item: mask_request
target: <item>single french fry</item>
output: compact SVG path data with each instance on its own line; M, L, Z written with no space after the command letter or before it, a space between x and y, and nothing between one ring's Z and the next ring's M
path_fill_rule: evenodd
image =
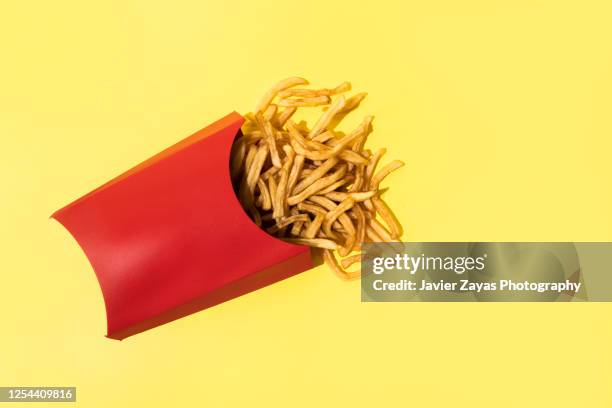
M276 193L274 197L275 203L274 207L273 216L276 219L280 218L285 216L285 209L286 191L288 179L288 170L284 167L280 169L280 173L281 173Z
M347 257L341 260L340 265L341 263L342 268L346 269L352 265L353 264L359 262L361 262L362 254L358 254Z
M282 220L278 221L275 225L267 229L268 232L273 233L277 232L281 229L287 227L287 226L297 222L304 222L309 220L308 216L304 214L298 214L287 217Z
M400 224L395 216L391 210L383 200L379 197L372 198L372 202L377 211L390 229L392 238L397 240L401 237L403 233L402 228Z
M267 121L271 121L272 119L275 115L277 111L277 105L270 104L266 109L263 114L263 118Z
M264 120L259 114L256 118L258 124L261 128L264 133L266 142L270 151L270 156L274 167L280 168L282 164L280 158L277 147L276 140L273 128L269 121Z
M356 167L355 174L355 178L354 182L351 186L348 191L351 192L356 192L360 191L364 183L365 170L365 166L363 165L359 165Z
M369 186L370 183L378 163L382 157L386 152L386 148L382 148L378 150L372 156L369 160L369 162L366 168L366 179Z
M315 170L311 172L308 176L301 180L293 189L292 194L297 194L303 191L315 181L318 180L326 174L331 169L338 163L338 159L332 157L327 160L319 167Z
M359 245L364 242L365 238L366 230L366 220L365 215L361 207L360 203L357 203L352 209L352 210L356 217L357 222L356 233L356 243Z
M292 167L290 173L287 186L287 194L292 195L293 191L301 172L303 168L305 157L298 154L294 159Z
M324 261L329 268L337 274L337 276L344 280L354 280L360 278L360 272L348 272L343 269L337 262L336 258L330 250L326 249L323 253Z
M336 113L343 109L345 105L345 99L343 96L339 96L337 100L332 104L328 110L324 112L318 121L308 134L308 138L311 139L323 131L328 125Z
M399 160L394 160L386 165L375 174L370 181L369 185L370 189L375 188L373 189L378 189L381 181L388 175L392 172L404 166L403 162Z
M260 191L260 197L262 197L262 204L261 206L262 210L267 210L271 209L272 204L271 203L271 199L269 190L266 183L265 182L262 178L258 178L257 185Z
M309 222L309 220L305 220L307 221L298 221L294 222L290 231L290 236L300 236L302 228L304 224ZM295 215L299 215L300 213L298 209L299 208L294 207L290 209L290 213L292 216Z
M393 242L394 238L392 237L390 232L379 222L374 218L373 217L369 219L369 224L379 237L383 240L387 242Z
M253 194L262 168L267 157L268 151L267 146L263 145L258 148L248 173L247 178L247 189L246 204L249 206L253 199Z
M338 188L342 186L350 183L353 181L353 177L349 175L347 176L346 176L342 179L329 186L322 190L317 194L322 195L324 195L331 192L335 192Z
M276 207L276 200L272 198L276 197L277 191L277 183L274 177L273 176L268 178L268 187L270 194L273 213Z
M328 130L328 131L321 133L313 138L312 141L322 143L324 143L334 139L335 137L334 132Z
M383 240L369 224L367 227L366 225L366 236L373 242L383 242Z
M310 239L315 238L325 218L325 214L323 213L318 213L305 231L303 236L308 239Z
M373 197L376 193L376 191L355 192L356 193L342 192L338 192L334 191L325 194L325 196L329 198L334 201L339 202L346 200L348 198L350 198L357 202L364 201Z
M306 106L312 107L317 106L326 105L330 103L330 98L327 96L317 96L313 97L297 98L284 99L280 99L277 104L283 107L308 107Z
M306 97L325 96L329 96L349 91L351 88L350 82L345 81L336 87L331 89L320 89L316 90L308 89L289 89L278 93L278 98L299 97Z
M255 145L251 145L248 150L247 153L245 160L244 169L244 173L248 173L248 171L252 165L253 161L258 150L258 147Z
M269 177L275 175L281 169L277 167L270 167L269 169L262 173L261 174L260 178L264 180L265 181L267 181Z
M295 107L286 107L282 112L278 113L277 114L275 119L274 124L277 128L282 128L286 123L293 115L296 112L297 108Z
M302 203L297 204L297 209L303 211L309 212L315 215L319 215L320 214L325 215L329 211L319 206L314 204L310 204L305 202L300 202Z
M344 107L341 111L341 113L349 112L355 109L363 100L367 96L367 92L362 92L354 95L347 99Z
M257 113L265 110L274 98L279 92L292 87L295 86L308 84L308 81L303 78L297 77L291 77L285 79L281 81L276 84L266 92L260 101L255 107L254 112Z
M332 184L336 181L340 179L345 175L346 171L346 166L342 166L337 170L335 172L316 181L310 185L304 190L298 194L290 197L287 200L288 205L294 205L305 200L307 198L315 194L319 191Z
M342 150L339 154L339 157L344 160L355 165L364 165L369 161L358 153L354 152L355 151L344 149L346 150Z
M374 117L370 115L365 117L361 125L363 129L358 138L354 142L352 150L356 152L362 152L368 134L369 134L372 122Z
M334 250L339 246L333 241L328 239L315 238L311 239L301 238L284 238L283 240L290 243L301 245L306 245L319 248Z

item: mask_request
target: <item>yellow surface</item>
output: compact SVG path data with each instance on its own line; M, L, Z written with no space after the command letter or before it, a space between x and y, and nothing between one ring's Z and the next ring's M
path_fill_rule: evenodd
M368 112L376 115L371 147L387 146L390 158L403 158L407 168L390 177L388 200L400 216L410 240L612 240L611 142L612 72L612 5L605 1L420 1L330 2L206 1L153 3L148 1L67 2L7 1L0 12L0 271L0 385L76 385L80 407L175 406L234 407L394 406L475 407L612 407L611 304L361 304L358 283L342 283L323 267L122 342L104 339L105 317L100 289L86 258L66 231L47 217L58 208L142 160L232 110L247 112L265 89L278 78L301 74L320 86L332 86L347 78L370 95L349 125Z

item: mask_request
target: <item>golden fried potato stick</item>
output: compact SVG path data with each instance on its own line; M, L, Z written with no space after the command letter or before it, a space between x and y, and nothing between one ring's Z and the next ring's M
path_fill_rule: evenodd
M317 215L321 214L325 216L326 215L328 211L325 209L317 205L304 202L300 202L302 203L297 204L297 210L305 211L311 213L315 215Z
M267 210L271 209L272 205L270 193L268 187L263 179L263 178L260 177L257 182L257 185L260 191L260 197L262 198L262 202L261 209L263 210Z
M389 227L391 231L391 236L396 240L400 238L403 233L402 228L400 224L395 216L391 210L383 200L379 196L372 199L374 206L382 218Z
M278 93L278 97L282 99L289 97L297 97L295 96L303 97L326 96L330 96L341 93L351 90L351 86L350 82L346 81L336 87L331 89L325 89L325 88L316 90L306 89L289 89Z
M323 251L323 255L324 261L329 268L337 274L341 279L346 280L354 280L360 278L360 272L348 272L344 270L339 266L335 257L332 252L328 249Z
M286 99L282 99L278 101L277 105L284 107L313 107L317 106L326 105L330 103L330 98L327 96L315 96L317 97L296 98Z
M285 153L285 161L281 170L280 178L276 194L274 198L277 204L276 205L273 212L273 216L275 219L282 218L287 211L287 207L286 203L289 172L293 165L295 154L290 145L284 145L283 149Z
M359 138L355 140L352 150L356 152L362 152L367 137L369 133L371 128L371 124L374 118L374 117L370 115L365 117L361 125L362 127L362 131L359 136Z
M321 133L313 138L312 141L322 143L324 143L333 139L336 137L333 131L326 131L322 133Z
M377 165L381 158L386 152L386 148L381 148L369 158L369 162L366 167L364 180L363 182L366 187L369 187L372 178ZM373 203L369 200L365 200L364 206L370 211L374 211Z
M258 148L246 175L245 182L243 185L244 188L241 192L241 198L244 206L250 207L253 201L253 196L260 173L268 154L268 149L264 144Z
M266 142L270 151L270 156L274 167L280 168L282 164L280 158L278 151L274 130L271 125L269 121L264 120L261 115L257 115L256 118L258 124L264 133Z
M253 161L258 150L257 146L253 144L253 145L250 146L245 159L244 169L246 174L248 171L252 165Z
M260 101L256 106L254 110L255 113L265 110L279 92L292 87L300 85L304 85L308 84L308 81L302 78L298 77L291 77L283 80L279 82L267 91L264 95Z
M291 230L290 231L290 235L293 236L301 236L301 232L304 225L304 222L301 222L299 221L294 223Z
M267 121L271 121L272 119L275 115L277 111L277 105L269 105L264 112L262 116Z
M307 221L298 221L294 222L291 229L289 233L291 237L292 236L300 236L301 231L303 226ZM290 215L298 215L300 214L299 210L295 207L293 207L290 211Z
M356 165L363 165L367 164L368 160L364 157L362 156L358 153L354 152L351 150L345 150L347 149L340 151L339 157L349 163Z
M269 177L270 177L277 173L281 169L277 167L270 167L269 169L262 173L261 174L260 178L264 180L265 181L267 181Z
M317 194L322 195L324 195L331 192L335 192L338 188L346 184L350 184L354 180L354 176L347 175L347 176L322 190Z
M362 187L364 183L365 169L365 165L357 165L355 171L355 178L353 184L349 187L348 191L351 192L359 192Z
M339 246L333 241L328 239L316 238L311 239L301 238L284 238L283 240L287 242L296 244L301 245L306 245L318 248L334 250Z
M367 238L368 238L372 241L370 242L384 242L383 240L370 225L367 225L365 230Z
M272 209L274 214L274 212L276 204L276 200L272 198L276 197L277 189L277 183L274 177L269 177L268 180L268 188L270 193ZM272 213L272 218L274 218L273 215Z
M356 245L360 247L361 243L365 241L366 229L366 219L365 214L359 202L352 208L352 212L355 216L357 221L356 232Z
M388 175L392 172L404 166L404 162L398 160L394 160L386 165L375 174L370 181L369 186L370 189L374 188L378 189L380 182Z
M325 218L325 214L323 213L317 213L314 219L307 228L304 232L303 237L309 239L315 238Z
M258 129L260 128L256 128L256 129L252 131L245 136L240 137L239 139L243 140L244 144L248 146L255 144L264 138L264 134Z
M288 173L287 168L283 167L280 172L281 172L280 178L276 193L274 197L275 204L274 206L273 217L278 220L285 216L285 209L286 191L288 179Z
M363 100L367 96L367 92L362 92L354 95L346 100L345 105L341 111L339 112L342 113L346 113L356 109Z
M339 246L337 250L339 255L342 257L348 256L353 249L356 241L356 233L354 229L351 231L347 231L342 228L336 230L342 234L343 234L345 242L344 244Z
M305 178L314 171L311 167L304 169L303 168L299 175L298 179L301 180Z
M292 194L297 194L301 192L325 175L331 169L338 163L338 159L332 157L327 160L319 167L315 170L311 172L308 176L302 179L293 189Z
M360 93L354 95L346 100L344 108L339 111L329 123L328 129L335 129L339 124L348 114L359 106L362 101L368 94L364 92Z
M287 188L287 194L292 195L293 191L301 172L303 168L305 157L298 154L294 159L293 165L291 169L288 181Z
M310 131L307 138L311 139L320 133L328 126L334 115L344 108L345 104L345 99L341 94L338 99L332 104L328 110L323 113L315 125Z
M374 218L373 217L369 219L369 224L376 233L383 241L387 242L391 242L395 241L390 232L379 222Z
M335 191L327 193L324 195L333 201L340 202L345 200L348 198L352 198L354 201L359 202L364 201L371 198L376 195L377 191L373 190L371 191L357 192L353 193L345 192L337 192Z
M321 178L316 181L310 185L304 190L298 194L290 197L287 200L288 205L294 205L305 200L307 198L317 193L317 192L330 185L344 176L347 170L346 166L342 166L337 170L333 173L327 176Z
M287 226L296 222L304 222L309 221L309 219L307 215L303 214L299 214L297 215L293 215L284 219L266 230L269 232L272 233L278 232L281 229Z
M353 264L359 262L361 262L362 255L361 253L359 254L353 255L345 258L341 260L340 265L341 263L342 268L346 269L352 265Z
M297 108L295 107L286 107L282 112L278 113L277 114L273 123L276 128L282 128L285 124L293 115L296 112Z
M366 179L369 185L371 179L373 175L379 161L386 152L386 148L382 148L378 150L370 157L369 162L366 168Z

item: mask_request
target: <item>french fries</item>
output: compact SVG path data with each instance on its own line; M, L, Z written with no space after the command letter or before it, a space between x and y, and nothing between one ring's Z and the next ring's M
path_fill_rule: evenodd
M345 116L358 107L367 94L361 92L346 98L345 93L351 90L351 84L345 81L333 88L311 89L303 88L310 83L301 77L290 77L279 82L266 92L252 113L246 114L241 136L235 142L231 152L230 173L240 203L256 224L269 233L291 243L310 246L319 251L328 267L344 280L360 278L360 271L348 272L346 268L362 260L360 252L362 242L385 242L398 241L402 234L402 227L381 196L384 190L379 186L387 176L404 165L400 160L393 160L376 172L376 168L386 150L380 149L374 153L364 148L373 118L368 116L353 130L345 135L335 130ZM317 109L323 109L320 117L311 128L303 121L297 121L292 118L302 109ZM334 251L343 259L337 261Z

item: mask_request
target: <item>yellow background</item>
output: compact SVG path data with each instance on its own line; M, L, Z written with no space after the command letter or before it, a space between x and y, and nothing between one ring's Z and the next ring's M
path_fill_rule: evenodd
M371 406L476 407L612 406L611 304L361 304L358 283L343 283L322 267L214 308L120 342L104 339L105 313L99 286L84 255L66 231L47 217L57 209L128 168L232 110L247 112L267 87L282 77L301 74L320 86L333 86L346 79L370 94L347 126L369 112L377 116L370 146L388 148L388 159L402 158L408 166L390 177L388 199L406 228L405 240L612 240L611 144L612 72L612 5L606 1L390 1L360 2L178 1L35 2L3 0L0 15L0 318L0 385L76 385L80 407L152 406L257 407Z

